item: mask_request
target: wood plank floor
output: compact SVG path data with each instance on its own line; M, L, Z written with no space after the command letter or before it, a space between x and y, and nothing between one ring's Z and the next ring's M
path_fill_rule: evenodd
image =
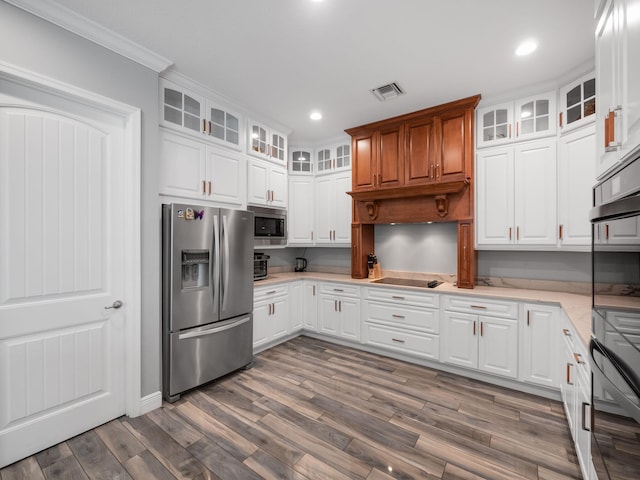
M254 479L331 480L354 479L383 480L393 479L500 480L534 479L539 480L580 479L580 474L561 403L306 337L299 337L260 354L254 368L231 375L184 395L180 400L137 418L122 417L1 470L1 480L28 479Z

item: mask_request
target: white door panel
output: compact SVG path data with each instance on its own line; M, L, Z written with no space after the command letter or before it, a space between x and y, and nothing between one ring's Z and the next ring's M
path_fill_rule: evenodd
M86 117L35 107L22 100L0 96L0 299L0 467L78 434L125 413L125 351L124 320L127 308L104 308L125 297L124 257L126 213L124 206L124 129L121 121L104 122L104 113ZM88 112L86 105L76 110L84 115Z

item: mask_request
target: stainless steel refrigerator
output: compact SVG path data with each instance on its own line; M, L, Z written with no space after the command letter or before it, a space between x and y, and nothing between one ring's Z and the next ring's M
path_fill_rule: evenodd
M165 399L172 402L178 399L183 392L252 363L253 310L253 213L240 210L222 209L174 203L163 205L162 216L163 240L163 306L162 310L163 332L163 394Z

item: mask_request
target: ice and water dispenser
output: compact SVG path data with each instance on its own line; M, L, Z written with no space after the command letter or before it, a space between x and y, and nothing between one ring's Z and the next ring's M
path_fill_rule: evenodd
M182 289L197 288L209 287L209 276L210 250L182 250Z

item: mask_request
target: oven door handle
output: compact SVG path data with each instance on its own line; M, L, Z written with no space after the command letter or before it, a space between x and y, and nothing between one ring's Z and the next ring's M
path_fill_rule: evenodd
M635 395L640 398L638 385L634 380L635 375L629 375L624 363L620 363L617 359L619 357L595 338L591 338L589 346L593 375L598 378L604 388L625 411L640 423L640 407L631 401L613 382L605 373L602 367L599 365L594 356L594 351L596 351L606 358L627 383Z

